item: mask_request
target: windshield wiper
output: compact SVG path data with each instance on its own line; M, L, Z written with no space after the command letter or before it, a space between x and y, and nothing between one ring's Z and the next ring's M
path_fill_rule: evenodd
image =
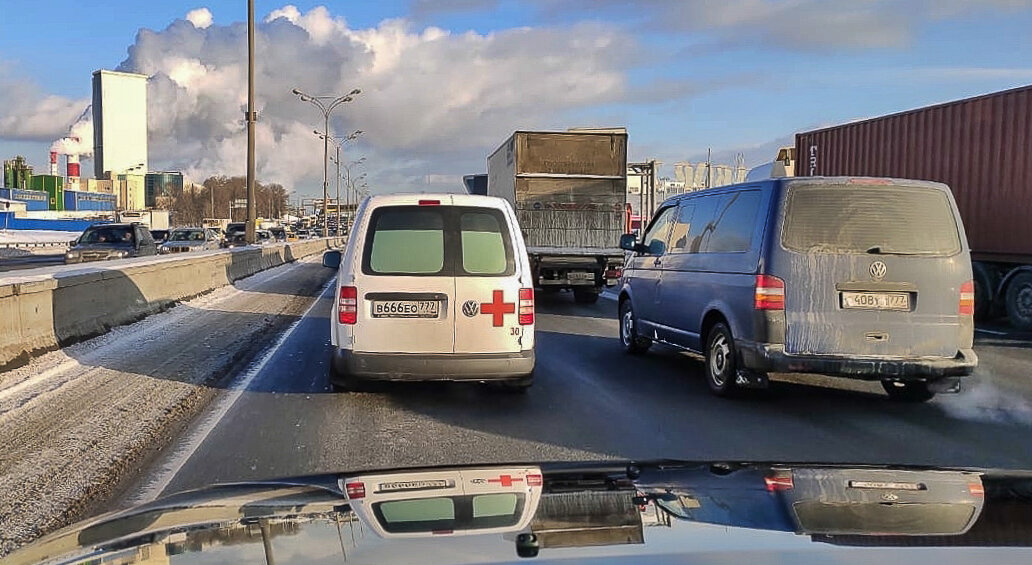
M882 246L872 246L865 251L869 254L882 255L925 255L929 253L910 252L896 251L887 251L883 250Z

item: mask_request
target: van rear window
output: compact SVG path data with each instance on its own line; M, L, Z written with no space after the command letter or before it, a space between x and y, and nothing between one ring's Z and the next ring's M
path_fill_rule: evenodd
M369 266L372 271L379 274L435 274L443 271L445 258L444 229L444 217L440 209L399 207L391 209L384 209L375 219L371 232L372 245L368 257Z
M962 250L957 224L947 196L939 190L918 187L853 185L843 186L796 185L789 192L782 235L782 246L791 250L806 253L871 253L917 255L952 255Z
M502 211L490 208L451 206L387 206L373 211L366 239L362 267L364 273L372 275L437 276L509 276L515 273L515 262L508 224Z

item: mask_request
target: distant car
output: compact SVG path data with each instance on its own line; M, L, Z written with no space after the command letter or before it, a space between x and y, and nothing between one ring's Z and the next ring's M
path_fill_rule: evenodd
M215 233L211 230L200 228L178 228L172 231L167 241L159 247L159 253L165 254L219 249L220 243Z
M70 264L154 255L157 253L157 246L149 231L141 224L101 224L89 226L76 241L75 245L66 252L65 263Z
M223 243L223 247L229 249L247 246L246 235L244 232L233 232L235 233L228 234Z
M807 373L879 381L889 396L902 401L925 402L941 391L956 390L960 377L971 374L978 362L972 347L974 296L969 248L952 194L947 186L932 182L883 178L791 177L697 191L669 199L659 207L640 242L625 234L619 245L630 253L619 290L619 335L626 352L641 355L654 341L706 355L704 370L711 391L725 396L742 387L765 386L767 373Z
M274 238L272 234L269 230L255 230L255 242L260 245L270 243L274 241Z
M281 227L275 227L268 230L275 241L279 242L283 242L287 240L287 233L285 229Z
M301 229L297 230L296 235L299 240L308 239L311 237L310 231L306 229Z
M331 341L334 346L329 382L333 387L344 391L360 388L363 380L447 380L497 383L510 391L524 391L532 385L535 360L533 273L515 214L505 199L457 194L380 195L363 201L358 213L357 229L345 252L331 251L324 254L324 266L338 268L337 297L330 320Z
M170 230L164 229L156 229L154 230L150 230L150 233L156 244L160 244L168 240L170 234Z

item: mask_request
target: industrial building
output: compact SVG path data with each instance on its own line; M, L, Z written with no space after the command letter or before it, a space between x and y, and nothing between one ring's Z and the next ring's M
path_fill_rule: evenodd
M144 198L146 208L152 208L158 206L159 199L168 195L181 193L184 188L184 178L181 172L150 172L145 175L144 186Z

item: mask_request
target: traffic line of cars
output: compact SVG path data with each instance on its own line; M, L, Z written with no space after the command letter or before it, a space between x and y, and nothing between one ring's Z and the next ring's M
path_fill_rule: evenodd
M641 355L656 343L705 355L706 379L713 394L726 397L748 388L766 388L769 372L811 373L881 382L889 397L904 401L925 402L939 392L959 391L959 378L972 373L978 361L973 349L973 289L970 251L950 188L939 183L878 178L792 177L710 189L673 197L661 205L640 240L628 233L619 242L628 255L617 291L620 343L629 354ZM534 365L534 277L513 207L501 198L450 194L412 194L369 197L358 208L352 237L344 250L326 252L323 264L339 271L330 326L332 349L330 383L337 390L358 390L369 380L465 380L498 383L508 390L523 391L532 385Z
M183 227L165 230L150 230L142 223L107 223L88 227L65 254L65 263L70 264L166 254L237 248L247 246L244 223L230 223L224 233L217 228ZM256 244L260 245L273 242L286 241L286 232L281 227L270 230L256 230Z

